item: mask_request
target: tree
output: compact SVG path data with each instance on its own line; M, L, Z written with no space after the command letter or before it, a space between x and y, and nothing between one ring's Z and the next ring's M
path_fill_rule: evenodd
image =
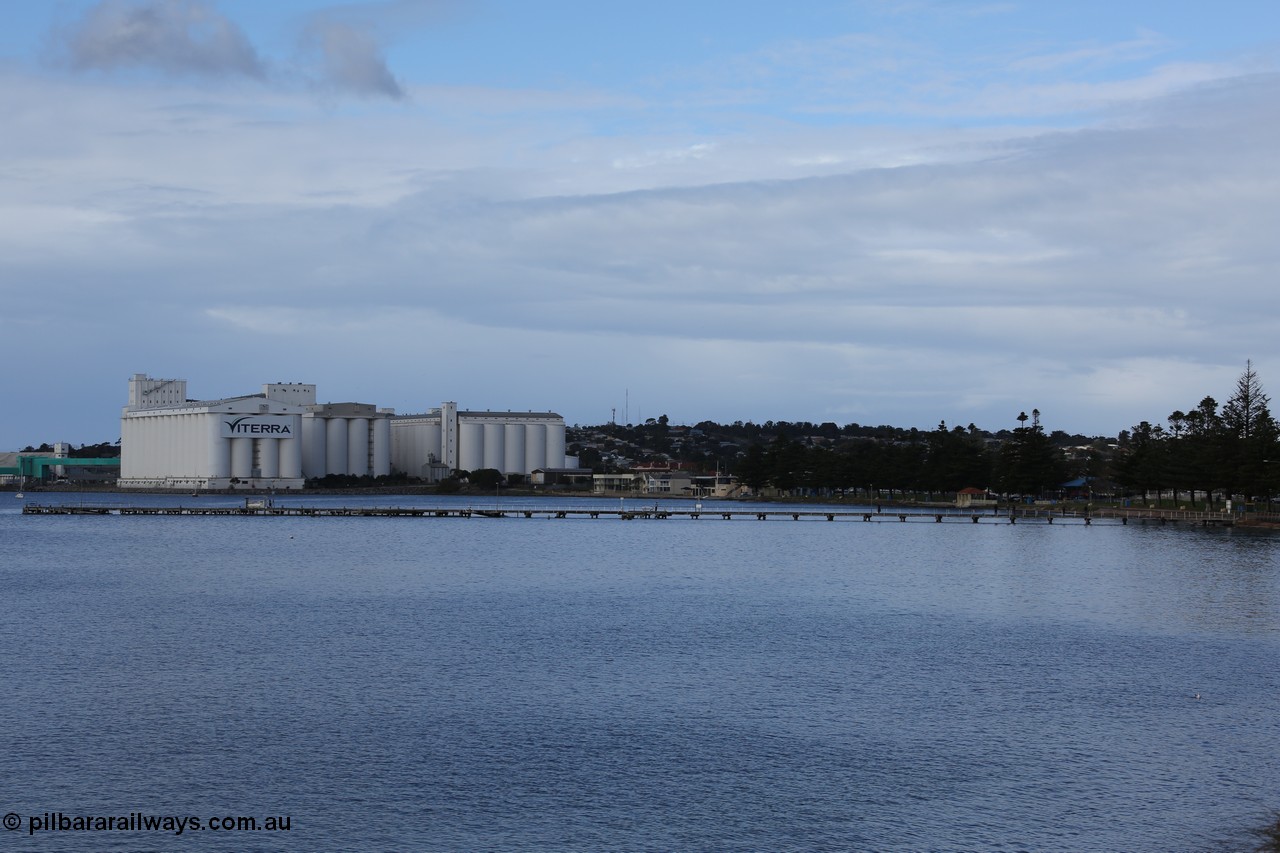
M1247 440L1262 431L1274 426L1268 407L1270 399L1263 391L1256 372L1252 368L1251 360L1246 362L1246 369L1237 380L1235 392L1223 407L1221 415L1223 423L1236 437Z
M1133 426L1127 442L1116 458L1114 466L1114 474L1118 483L1127 489L1145 494L1152 489L1159 490L1166 484L1166 463L1167 457L1166 434L1162 427L1143 421L1137 425Z
M580 468L586 468L591 469L596 473L605 473L605 466L603 458L599 450L594 447L582 447L577 452Z
M769 479L773 486L784 492L788 492L800 486L806 485L807 455L804 447L797 441L788 441L780 435L766 451L766 468L769 472Z
M752 444L737 467L737 479L757 494L768 481L769 476L763 447L758 444Z
M1265 493L1269 495L1274 487L1274 476L1269 473L1273 459L1279 459L1277 444L1280 431L1269 410L1269 398L1264 392L1259 378L1248 360L1245 370L1237 380L1235 392L1222 408L1221 419L1223 430L1223 458L1225 483L1235 491L1241 491L1247 499Z
M1205 492L1208 505L1212 509L1214 492L1224 485L1222 465L1224 431L1216 399L1206 395L1195 408L1185 413L1183 421L1186 430L1184 435L1175 445L1172 451L1180 471L1186 472L1194 492L1197 488Z
M490 468L472 470L467 478L469 483L477 487L485 489L493 489L499 486L503 481L503 475L499 470Z
M1001 448L996 467L996 476L1000 489L1009 494L1038 495L1058 487L1065 480L1066 468L1062 454L1048 439L1039 420L1040 410L1034 409L1032 415L1032 426L1026 426L1028 416L1022 411L1017 418L1020 424Z
M927 492L940 491L946 493L956 492L968 486L988 487L990 478L990 462L984 443L976 434L958 426L948 430L942 421L936 429L927 435L928 455L925 465L925 488Z

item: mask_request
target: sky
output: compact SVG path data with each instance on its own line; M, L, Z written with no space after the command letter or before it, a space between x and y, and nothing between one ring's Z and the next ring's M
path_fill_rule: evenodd
M1280 4L1273 0L1054 2L847 0L601 3L596 0L393 0L335 3L306 0L0 0L0 361L0 449L57 441L115 441L131 374L187 379L190 397L208 399L258 392L264 382L314 382L321 402L363 401L411 414L454 400L464 409L557 411L571 424L772 420L1004 429L1035 407L1046 429L1105 436L1230 393L1249 359L1269 392L1280 393L1280 236Z

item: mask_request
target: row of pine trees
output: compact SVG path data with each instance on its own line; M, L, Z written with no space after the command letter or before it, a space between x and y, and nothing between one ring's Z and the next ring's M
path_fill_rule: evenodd
M1221 407L1213 397L1205 396L1193 410L1171 412L1165 426L1144 421L1131 429L1126 446L1113 463L1113 477L1129 491L1144 493L1165 492L1194 506L1199 499L1212 506L1217 497L1267 498L1276 493L1280 484L1280 428L1269 410L1269 399L1250 361L1237 381L1233 395Z
M1118 436L1119 448L1109 460L1094 454L1071 463L1043 429L1038 410L1018 415L1019 426L997 446L975 428L947 428L945 423L906 442L859 438L817 446L781 436L768 444L753 444L734 468L739 481L756 490L769 486L786 492L803 489L862 496L908 494L930 497L951 494L967 487L988 488L1000 494L1024 496L1056 495L1068 479L1086 476L1102 490L1113 484L1129 494L1168 492L1183 502L1214 501L1216 495L1252 498L1274 494L1280 487L1280 433L1258 376L1250 361L1227 402L1222 406L1207 396L1192 411L1170 413L1167 427L1145 421Z
M779 438L767 445L754 443L734 469L739 481L757 491L767 486L786 492L811 489L829 494L905 496L918 495L927 498L955 493L967 487L994 488L1005 494L1036 495L1056 491L1070 473L1061 449L1051 442L1040 423L1038 410L1031 415L1019 414L1020 426L995 450L986 434L958 427L948 429L944 422L935 430L918 434L913 441L892 441L870 438L849 439L835 446L809 446L800 441Z

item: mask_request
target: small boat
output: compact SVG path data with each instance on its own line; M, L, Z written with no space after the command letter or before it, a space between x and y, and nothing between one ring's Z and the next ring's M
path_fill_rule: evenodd
M19 499L23 499L24 497L24 493L22 492L19 492L15 493L15 498Z

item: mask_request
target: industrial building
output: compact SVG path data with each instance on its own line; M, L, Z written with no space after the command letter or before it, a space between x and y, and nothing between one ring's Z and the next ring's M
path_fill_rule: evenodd
M390 411L359 403L317 404L315 385L287 383L265 384L261 393L214 400L188 400L185 379L155 379L138 373L129 380L129 401L122 411L120 487L218 489L241 485L249 488L302 489L305 478L330 474L379 475L390 474Z
M260 393L213 400L188 400L186 380L135 375L129 381L128 404L122 410L120 487L135 488L222 489L233 487L286 490L301 489L305 480L329 475L380 476L396 472L433 481L443 472L488 468L528 476L535 468L566 466L564 418L552 413L460 411L453 401L422 414L395 416L394 411L366 403L316 403L316 385L289 383L265 384Z
M460 411L455 402L445 402L440 407L421 414L398 415L391 419L392 464L395 470L416 477L431 479L430 469L433 465L443 465L445 469L472 471L482 469L494 469L506 475L530 476L535 469L566 467L564 418L556 413L477 411Z
M55 443L51 452L0 452L0 484L33 482L39 484L56 483L115 483L119 477L120 461L118 457L74 457L70 455L70 445L63 443Z

